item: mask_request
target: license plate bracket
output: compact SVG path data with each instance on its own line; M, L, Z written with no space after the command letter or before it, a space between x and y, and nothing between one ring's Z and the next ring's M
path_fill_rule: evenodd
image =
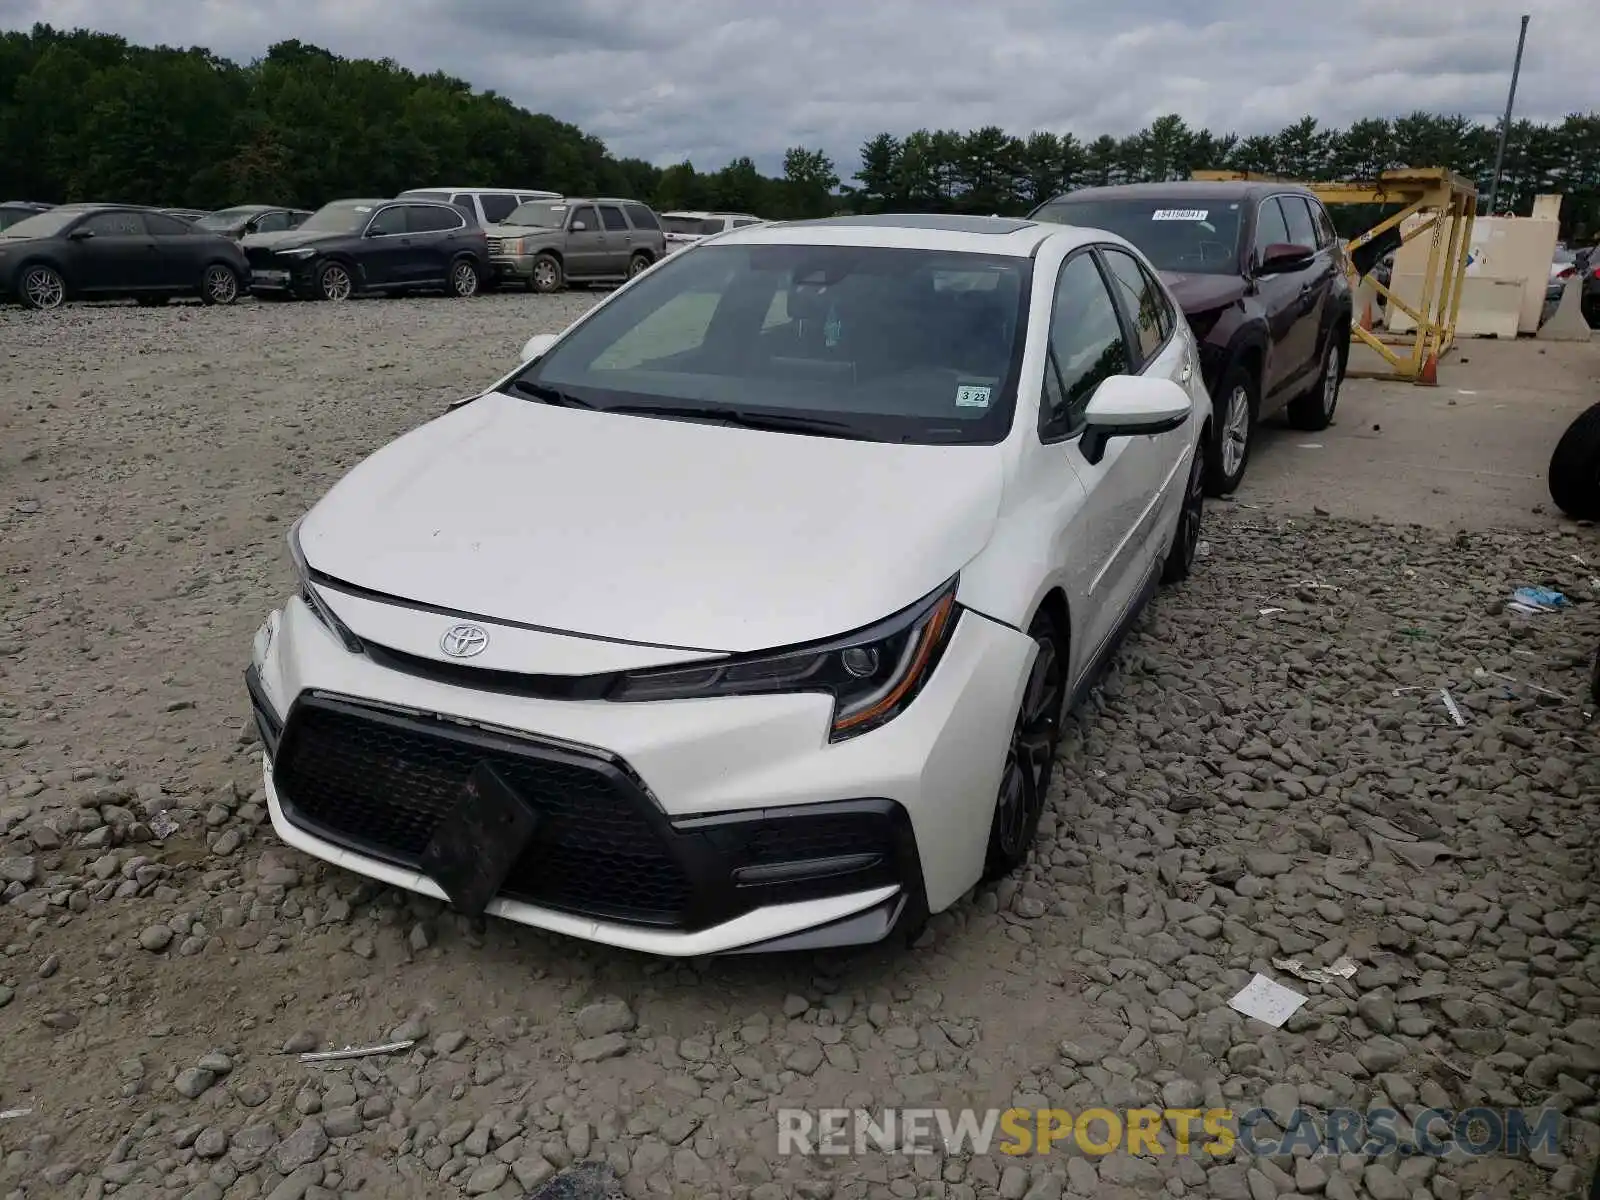
M542 817L488 762L479 762L463 785L458 803L435 830L419 864L420 870L441 887L455 909L469 916L482 915L535 835Z

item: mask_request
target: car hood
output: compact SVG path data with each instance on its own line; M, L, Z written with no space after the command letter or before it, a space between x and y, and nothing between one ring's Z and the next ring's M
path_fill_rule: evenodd
M269 248L275 250L280 250L321 243L354 236L353 234L337 232L303 232L299 230L289 230L266 233L250 234L241 241L244 248Z
M1172 294L1186 314L1203 313L1232 304L1245 296L1246 284L1242 277L1235 275L1170 272L1162 272L1162 277Z
M489 236L500 237L534 237L547 235L558 236L564 233L564 229L557 227L527 226L499 224L491 224L485 227L485 231Z
M401 437L354 468L308 513L299 531L301 550L315 571L364 589L473 616L634 643L723 652L777 648L850 632L889 616L935 589L974 557L991 536L1002 495L999 447L872 443L555 407L492 392Z

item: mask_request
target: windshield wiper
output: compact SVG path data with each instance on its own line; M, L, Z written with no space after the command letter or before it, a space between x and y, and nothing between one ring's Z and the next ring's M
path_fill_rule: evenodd
M763 413L716 406L698 406L644 405L608 406L606 412L673 418L718 421L751 429L801 433L873 441L882 440L863 432L859 427L848 422L819 417L777 413Z
M555 406L591 409L596 406L567 392L542 384L517 379L511 381L508 386L521 394L533 397L547 404Z

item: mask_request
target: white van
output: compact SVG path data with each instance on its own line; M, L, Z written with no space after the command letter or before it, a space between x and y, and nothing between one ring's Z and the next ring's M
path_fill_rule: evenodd
M474 215L479 225L485 226L503 221L518 205L527 201L561 199L561 194L544 190L460 187L433 187L409 190L401 193L398 199L422 199L450 203Z

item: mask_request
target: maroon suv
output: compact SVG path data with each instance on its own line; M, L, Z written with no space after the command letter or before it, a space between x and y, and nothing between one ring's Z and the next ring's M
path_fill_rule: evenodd
M1081 189L1046 202L1029 215L1033 219L1109 231L1135 244L1159 269L1200 343L1202 371L1216 408L1215 434L1206 465L1207 486L1214 496L1231 493L1243 478L1259 420L1286 409L1289 422L1300 429L1321 430L1332 421L1349 347L1352 301L1342 248L1327 210L1309 190L1278 183L1188 181Z

